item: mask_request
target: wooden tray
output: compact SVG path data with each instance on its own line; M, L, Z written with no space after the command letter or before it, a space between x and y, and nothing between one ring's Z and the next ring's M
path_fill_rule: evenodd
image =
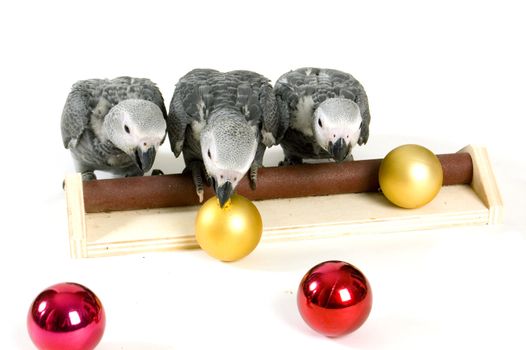
M502 223L502 200L486 150L482 147L468 146L458 152L469 152L473 162L473 177L471 185L458 185L444 186L432 202L419 209L402 209L393 205L380 193L360 193L301 198L264 200L254 202L260 211L264 222L263 242L332 237L363 233L375 233L430 229L461 225L481 225ZM99 257L133 253L198 248L194 235L194 222L198 206L118 211L103 213L86 213L84 209L84 198L81 174L67 175L65 182L69 228L70 252L73 258Z

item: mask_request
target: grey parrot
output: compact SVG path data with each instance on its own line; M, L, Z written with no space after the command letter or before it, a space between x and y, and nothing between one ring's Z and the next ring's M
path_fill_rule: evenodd
M370 118L367 94L361 84L350 74L331 69L309 68L301 68L284 74L277 81L274 88L280 113L284 115L283 119L288 120L289 126L281 142L285 157L283 164L295 164L302 163L304 159L320 159L331 158L337 161L352 159L352 148L366 143L368 139Z
M283 133L284 127L280 122L274 94L268 79L261 75L250 71L233 71L224 73L210 69L195 69L183 76L176 85L171 103L167 120L167 127L171 148L177 158L182 151L186 167L185 172L191 172L199 200L203 201L203 175L206 182L212 184L222 207L232 195L237 185L244 175L249 172L250 185L254 190L257 180L257 169L261 167L265 150L278 142Z
M61 129L64 146L70 150L75 163L76 170L82 174L83 180L96 179L95 170L108 171L120 176L141 176L152 167L158 148L166 136L166 111L163 98L157 86L148 79L125 77L120 77L112 80L100 79L81 80L74 84L66 100L61 120Z

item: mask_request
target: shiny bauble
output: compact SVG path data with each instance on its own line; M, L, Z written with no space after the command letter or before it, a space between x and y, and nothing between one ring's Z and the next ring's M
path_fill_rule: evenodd
M245 257L255 249L261 238L263 228L261 216L257 208L251 201L240 195L234 194L226 204L221 208L217 197L213 197L204 203L197 213L195 229L196 238L198 243L203 250L213 257L223 261L234 261Z
M431 201L437 194L441 188L443 183L443 170L440 162L436 155L426 148L418 145L410 144L398 147L389 152L386 157L382 160L379 171L379 182L381 190L387 199L397 206L404 208L417 208L423 206Z
M349 263L338 261L326 261L315 266L306 273L299 286L297 294L297 303L300 314L307 324L316 331L330 337L342 336L358 329L367 319L372 307L372 292L366 277L359 270Z
M27 319L27 326L30 337L39 350L91 350L95 348L102 338L105 328L106 317L102 304L96 295L89 289L79 284L73 283L60 283L47 288L38 295L30 306Z

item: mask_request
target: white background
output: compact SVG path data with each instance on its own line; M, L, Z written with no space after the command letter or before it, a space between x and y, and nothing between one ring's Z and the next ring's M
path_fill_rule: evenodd
M127 1L56 2L49 1L17 1L15 5L0 4L0 109L1 171L0 349L33 349L24 323L31 300L45 287L65 280L85 284L98 294L107 312L107 328L99 349L341 349L440 349L449 348L526 349L526 251L524 122L526 89L525 12L517 2L442 1L430 6L417 1L368 2L344 1L189 1L185 2ZM59 125L62 108L72 83L85 78L111 78L121 75L148 77L158 84L168 105L177 79L194 67L255 70L275 81L283 72L303 66L318 66L346 70L360 80L368 92L372 117L370 142L355 152L356 159L383 157L390 149L404 143L419 143L438 153L453 153L470 143L487 146L505 202L505 225L493 227L468 227L284 243L262 243L248 258L229 264L218 262L199 250L80 260L69 259L66 210L61 184L64 174L73 171L71 158L62 145ZM374 291L373 310L367 322L354 334L331 340L308 329L296 311L295 294L300 279L311 266L328 259L348 260L367 275ZM154 166L168 173L182 171L182 161L174 159L166 142ZM282 157L279 148L272 148L264 161L272 166Z

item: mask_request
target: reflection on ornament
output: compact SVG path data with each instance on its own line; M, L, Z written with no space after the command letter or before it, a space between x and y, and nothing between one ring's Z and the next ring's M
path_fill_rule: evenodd
M301 282L298 289L297 300L298 309L305 322L315 330L327 336L333 337L347 334L357 329L366 321L372 306L372 294L370 286L366 278L360 271L350 264L340 261L327 261L315 266L306 273Z
M100 341L104 333L106 317L103 307L96 295L89 289L79 284L73 283L60 283L47 288L36 297L29 310L27 320L27 326L30 337L37 348L44 350L93 350Z
M244 257L253 251L259 243L263 229L261 216L257 208L251 201L240 195L234 194L222 209L220 206L217 197L213 197L204 203L197 213L195 231L197 241L201 248L210 255L222 261L232 261L240 259Z
M394 149L382 160L379 171L379 181L381 190L387 199L396 205L405 208L415 208L420 207L430 202L437 194L442 186L443 180L443 172L441 164L439 160L430 150L418 145L411 144L401 146Z

